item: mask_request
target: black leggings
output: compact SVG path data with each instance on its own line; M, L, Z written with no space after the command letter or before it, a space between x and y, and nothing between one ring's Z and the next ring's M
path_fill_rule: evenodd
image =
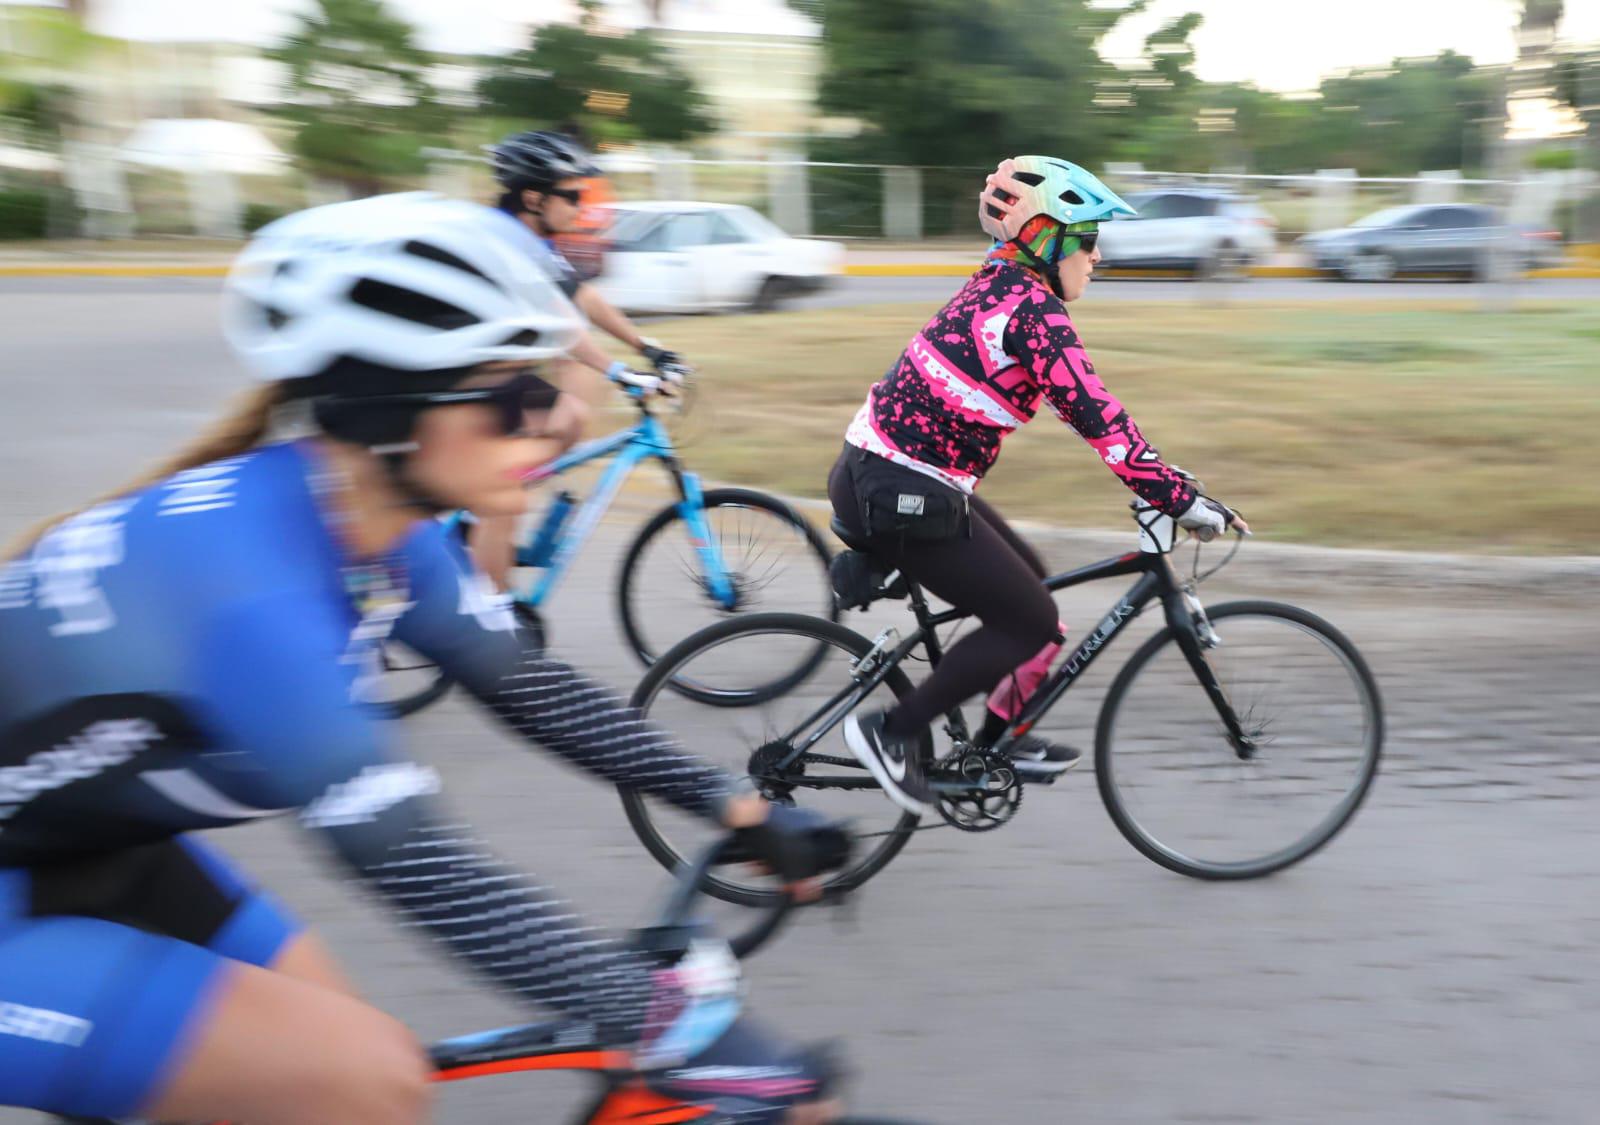
M886 729L898 734L911 734L972 696L992 690L1009 673L1038 652L1056 636L1058 609L1042 582L1047 572L1040 557L1022 541L992 506L974 496L970 500L971 534L933 542L879 536L871 541L874 555L904 572L931 593L978 618L982 625L950 648L932 674L896 705L886 720ZM872 455L847 445L828 477L829 497L837 517L854 533L867 534L854 484L851 464Z

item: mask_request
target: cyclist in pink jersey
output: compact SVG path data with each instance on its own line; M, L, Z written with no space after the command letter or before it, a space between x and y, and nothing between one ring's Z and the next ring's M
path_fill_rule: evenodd
M939 597L976 615L982 625L951 648L937 669L892 709L848 718L846 743L897 803L915 813L927 810L932 796L915 751L920 734L933 718L978 692L991 692L980 742L992 745L1043 678L1065 638L1039 557L974 490L998 456L1004 436L1032 419L1042 401L1087 443L1128 488L1190 530L1245 526L1234 512L1196 493L1185 478L1170 468L1096 374L1065 307L1084 294L1099 256L1095 245L1099 221L1134 210L1087 170L1055 157L1023 156L1003 161L980 193L979 222L996 241L980 269L910 342L902 356L874 386L847 431L844 448L829 477L829 495L839 519L884 558ZM1009 747L1024 777L1050 782L1081 758L1076 749L1028 735Z

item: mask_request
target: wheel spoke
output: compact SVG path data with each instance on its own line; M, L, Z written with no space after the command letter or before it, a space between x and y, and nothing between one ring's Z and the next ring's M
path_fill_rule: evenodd
M776 610L834 612L826 554L780 503L738 490L733 496L713 490L706 496L705 525L732 587L732 606L712 594L699 552L692 548L681 513L672 508L669 518L658 517L630 551L624 568L622 605L625 631L635 649L647 663L696 630L726 619L731 610L740 613ZM675 687L709 696L716 693L718 685L681 680ZM774 688L804 671L804 662L797 656L797 664L762 690Z
M1101 792L1117 826L1145 854L1173 869L1204 877L1250 877L1298 861L1328 841L1353 815L1374 775L1380 751L1381 715L1376 689L1360 657L1341 636L1314 616L1266 602L1215 608L1211 617L1225 620L1225 644L1207 653L1209 662L1255 752L1245 759L1234 752L1220 722L1199 722L1200 708L1213 712L1177 646L1165 631L1136 653L1110 690L1097 739L1097 767Z
M649 719L674 730L695 731L695 750L736 775L758 774L767 793L854 823L853 831L871 839L842 878L848 880L877 869L904 844L907 835L894 830L913 825L856 764L837 725L827 728L854 684L851 664L872 646L869 640L828 621L789 614L764 614L732 618L697 635L694 643L674 653L674 665L652 667L633 699ZM714 828L659 801L628 793L624 798L630 821L656 859L670 865L705 844ZM790 667L801 655L820 652L813 675L787 692L732 710L713 710L669 687L677 677L735 685L769 678L772 668ZM755 902L770 893L768 885L740 870L719 871L712 893L732 901ZM910 688L904 676L895 672L860 705L880 708ZM808 750L774 782L775 765L805 745ZM806 746L822 730L826 731L814 746Z

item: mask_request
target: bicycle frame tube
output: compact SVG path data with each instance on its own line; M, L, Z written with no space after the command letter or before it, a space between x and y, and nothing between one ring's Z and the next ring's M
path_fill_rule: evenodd
M627 445L640 439L644 430L644 424L640 423L582 443L524 476L524 483L535 484L564 473L587 462L607 456Z
M1236 748L1243 754L1245 741L1236 716L1207 661L1191 616L1167 555L1153 552L1134 552L1046 579L1045 586L1053 592L1102 578L1137 572L1141 577L1072 652L1053 675L1031 697L998 745L1028 732L1059 699L1108 644L1152 599L1162 601L1165 618L1182 652L1218 714Z
M1152 600L1177 593L1164 556L1135 554L1082 568L1047 580L1045 585L1053 591L1096 579L1134 572L1140 574L1139 578L1102 618L1094 630L1084 637L1052 676L1035 691L1000 742L1001 747L1011 739L1026 734L1070 687L1121 630Z
M530 481L545 479L590 461L614 454L615 459L602 476L595 489L579 508L559 538L549 564L533 589L520 599L536 607L541 605L559 583L569 565L615 497L626 477L641 461L660 452L650 426L654 420L648 417L634 427L582 444L529 476Z

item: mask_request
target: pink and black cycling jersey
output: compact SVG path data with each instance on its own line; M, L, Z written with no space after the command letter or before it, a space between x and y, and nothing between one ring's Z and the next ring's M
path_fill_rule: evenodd
M1002 439L1034 416L1041 398L1096 451L1103 461L1131 490L1167 514L1180 515L1196 498L1193 489L1164 463L1122 406L1096 375L1063 304L1032 271L1007 261L991 261L981 268L943 309L914 337L896 364L873 387L847 432L846 442L970 493L998 458Z

